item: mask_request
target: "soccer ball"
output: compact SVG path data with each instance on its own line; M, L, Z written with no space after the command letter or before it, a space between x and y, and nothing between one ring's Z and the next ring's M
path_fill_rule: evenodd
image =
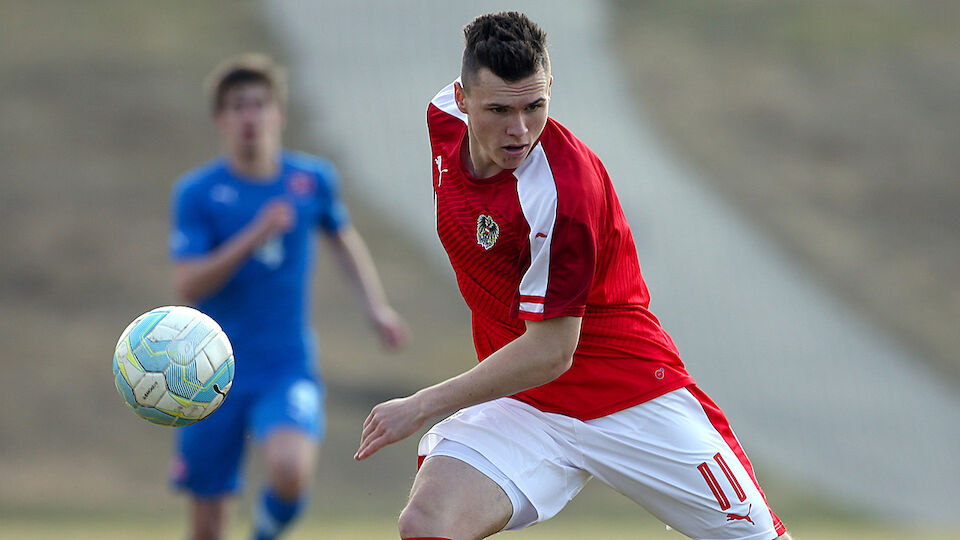
M122 333L118 341L113 358L113 370L115 386L128 405L141 417L155 424L178 427L192 424L208 416L221 405L232 385L234 374L234 358L231 344L219 325L210 317L192 308L183 306L168 306L154 309L136 318Z

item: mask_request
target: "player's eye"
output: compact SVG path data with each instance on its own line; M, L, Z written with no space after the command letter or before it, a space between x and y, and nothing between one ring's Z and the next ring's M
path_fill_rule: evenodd
M504 107L494 106L496 107L490 107L489 110L494 113L502 113L506 112L506 108Z

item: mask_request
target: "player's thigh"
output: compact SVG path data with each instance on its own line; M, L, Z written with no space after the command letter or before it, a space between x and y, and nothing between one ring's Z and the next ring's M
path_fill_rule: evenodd
M552 518L578 493L589 479L591 475L579 466L581 451L572 441L575 437L574 425L580 422L567 416L544 413L526 404L510 398L502 398L463 409L437 424L421 438L418 452L421 456L448 455L469 463L495 481L508 495L514 507L514 514L506 529L518 529Z
M307 478L312 474L324 426L322 386L311 377L286 377L262 387L251 415L251 426L255 439L264 445L264 458L270 482L283 493L291 496L303 489Z
M509 498L501 487L487 476L465 462L449 456L440 455L427 458L416 475L410 499L401 520L418 521L417 525L426 527L423 532L448 534L454 537L484 537L502 530L513 514L513 507Z
M275 481L302 483L313 474L319 451L319 442L299 429L280 427L271 431L264 442L264 459L268 473Z
M695 394L685 388L674 391L632 408L598 419L586 422L590 429L581 442L588 470L597 478L635 501L671 527L693 538L736 539L772 539L776 537L777 521L754 477L753 469L722 416L711 418Z
M254 437L260 442L265 442L274 431L285 430L297 431L315 441L321 441L325 428L324 407L324 388L315 378L307 376L287 376L264 385L259 392L251 414L251 427Z
M179 428L177 432L175 455L171 472L171 482L178 487L204 499L234 492L239 488L241 464L245 446L246 417L248 410L248 403L244 395L239 394L230 396L218 410L205 419L195 424Z

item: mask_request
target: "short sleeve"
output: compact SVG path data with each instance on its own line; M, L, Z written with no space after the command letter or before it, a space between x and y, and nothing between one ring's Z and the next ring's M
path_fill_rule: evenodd
M341 198L339 190L339 177L336 169L330 162L320 161L317 165L317 175L319 187L317 194L321 208L317 214L317 226L327 234L335 234L350 223L349 213Z
M177 261L206 254L214 248L214 235L206 214L204 193L201 186L180 180L174 188L171 203L171 213L169 239L169 256L171 260Z

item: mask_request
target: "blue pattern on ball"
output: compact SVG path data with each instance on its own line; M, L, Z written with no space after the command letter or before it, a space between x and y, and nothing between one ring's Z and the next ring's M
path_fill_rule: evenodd
M168 426L176 425L175 424L178 418L153 407L143 407L141 406L136 409L137 414L149 421L156 424Z
M130 343L135 345L143 341L152 329L169 313L169 309L159 309L147 313L143 318L128 334Z
M166 369L170 361L165 352L167 341L153 342L145 340L136 344L133 349L133 353L139 363L145 371L161 373Z
M214 388L215 384L221 393L225 392L231 383L234 376L234 361L232 357L223 364L210 378L204 386L193 398L194 401L202 403L209 403L219 394Z
M175 363L170 363L168 368L165 374L168 390L172 393L182 398L197 401L194 396L202 386L197 376L197 369L195 364L192 362L186 365L182 365Z
M135 409L139 406L136 401L133 390L124 376L122 372L120 372L118 367L114 370L115 376L115 385L118 391L128 404Z
M152 341L147 339L148 335L169 312L169 310L156 310L145 316L131 331L129 335L129 344L138 363L148 372L163 372L170 361L165 352L169 341Z

